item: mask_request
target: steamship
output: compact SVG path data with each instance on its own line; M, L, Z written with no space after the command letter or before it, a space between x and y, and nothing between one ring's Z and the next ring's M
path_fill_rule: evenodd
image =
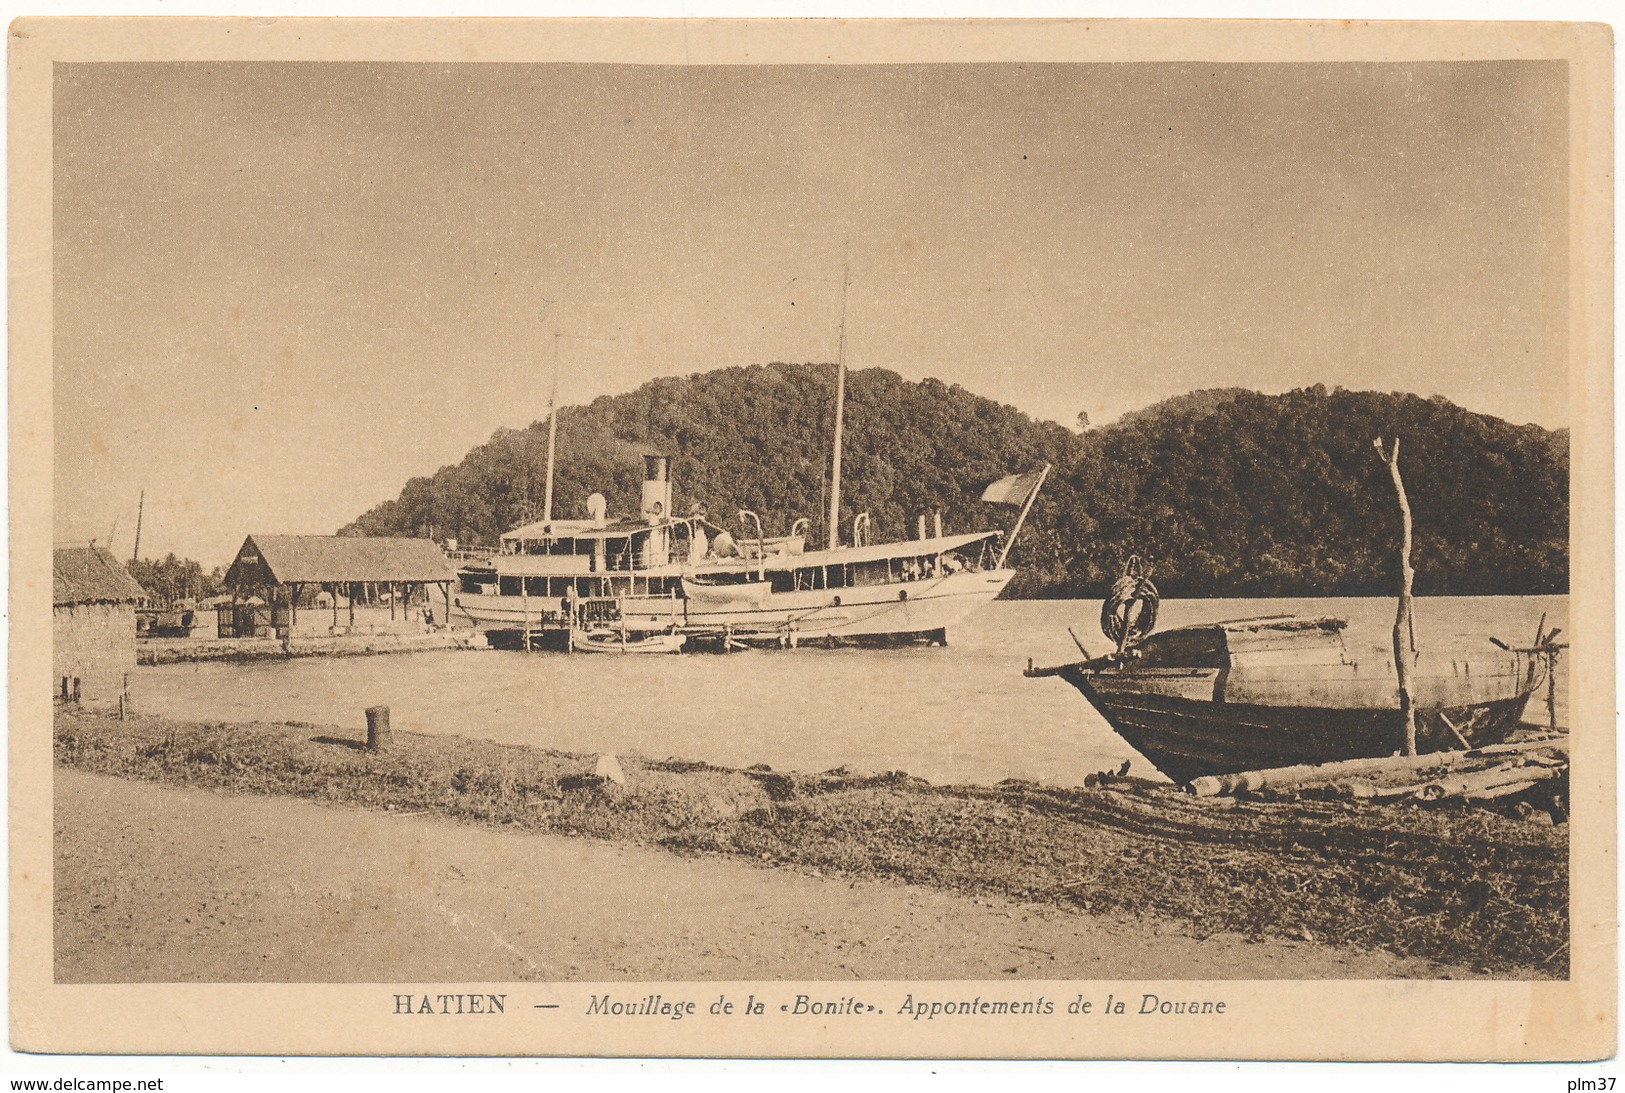
M852 521L849 544L840 542L842 443L846 379L845 282L837 363L826 548L808 551L799 519L785 536L767 538L756 513L739 512L740 538L696 512L678 519L673 513L669 458L646 454L638 518L610 521L602 494L588 497L586 521L551 519L560 363L556 355L549 413L547 484L543 519L503 534L496 555L462 569L451 615L485 632L492 645L589 647L596 651L665 651L707 643L724 650L755 645L947 642L947 629L975 608L996 598L1014 576L1005 559L1051 467L995 481L982 496L983 501L1020 506L1020 514L1007 538L999 530L944 536L938 520L929 536L921 515L916 539L883 544L868 542L869 515L861 512Z
M853 521L852 541L808 551L800 520L789 535L767 538L755 513L741 511L738 522L746 529L738 538L700 513L674 518L669 458L648 454L638 518L611 520L602 495L588 497L588 519L540 521L506 532L496 555L461 568L452 617L485 632L493 646L568 649L592 635L598 648L616 647L602 636L613 633L627 651L701 647L725 649L756 646L947 643L948 629L971 611L997 597L1015 574L1004 565L1010 539L997 530L943 535L938 527L928 535L921 517L918 538L882 544L865 542L866 514ZM1015 476L990 486L983 499L1023 504L1023 520L1048 469L1038 474Z

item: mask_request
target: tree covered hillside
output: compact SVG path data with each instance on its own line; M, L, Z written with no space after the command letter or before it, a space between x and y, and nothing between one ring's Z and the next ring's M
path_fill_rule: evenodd
M1104 430L1087 438L1067 476L1073 503L1064 502L1055 523L1069 592L1101 587L1129 548L1157 558L1157 582L1167 595L1390 594L1396 587L1400 519L1391 481L1371 442L1377 437L1401 439L1400 463L1413 511L1416 588L1419 594L1566 593L1568 585L1568 436L1467 412L1443 399L1316 387L1271 397L1249 392L1193 417Z
M702 501L716 522L745 507L759 513L769 534L784 532L798 516L812 520L811 541L823 543L833 422L834 369L827 365L775 365L732 368L688 377L658 379L630 393L561 409L553 515L582 519L590 492L604 492L612 515L636 512L642 471L641 452L660 452L673 456L674 503L679 513ZM1018 411L932 380L913 385L890 371L871 369L848 374L843 464L843 536L849 536L852 516L867 510L880 537L912 536L917 513L943 508L945 529L1007 526L1014 514L1007 507L983 505L977 500L984 485L1015 470L1071 459L1078 438L1060 425L1036 423ZM502 430L456 465L408 482L400 497L363 514L345 533L451 536L470 544L491 544L506 529L539 515L545 486L547 422L541 420L522 430Z
M1415 513L1417 589L1420 594L1567 591L1568 436L1472 414L1441 399L1313 388L1272 397L1231 389L1175 399L1083 435L934 380L910 383L890 371L870 369L849 374L843 469L843 539L856 512L868 511L880 539L912 536L917 514L941 508L946 531L1009 527L1016 512L977 500L985 484L1049 461L1056 466L1011 557L1021 572L1014 594L1100 596L1129 553L1152 557L1165 595L1387 594L1394 587L1398 518L1390 481L1371 444L1375 436L1402 438L1401 462ZM832 366L774 364L656 380L636 391L561 410L554 516L583 517L588 493L604 492L613 515L635 512L643 451L671 454L677 508L703 501L716 522L745 507L760 513L771 535L803 515L812 521L811 542L822 543L834 398ZM452 536L466 544L492 544L504 530L539 516L545 484L546 422L500 431L458 464L407 483L400 496L365 513L343 534Z

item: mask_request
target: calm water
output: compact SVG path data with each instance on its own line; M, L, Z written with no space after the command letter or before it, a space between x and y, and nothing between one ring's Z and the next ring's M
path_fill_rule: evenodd
M1059 680L1022 677L1028 656L1043 666L1077 659L1068 626L1097 654L1108 647L1098 630L1099 601L995 602L950 633L950 648L771 652L710 655L628 657L507 652L446 652L237 664L184 664L140 669L134 684L141 710L187 719L292 720L338 725L364 736L366 706L388 704L396 728L580 751L681 758L734 766L764 763L781 770L903 770L936 782L992 783L1010 776L1075 784L1087 774L1134 758L1134 772L1152 776L1152 769L1108 729L1077 692ZM1418 643L1426 648L1488 649L1487 634L1526 644L1544 612L1549 626L1566 626L1567 597L1480 597L1417 600ZM1327 614L1348 618L1351 645L1387 646L1395 607L1388 599L1258 600L1164 601L1158 627L1280 613ZM1545 704L1535 701L1526 717L1543 721ZM1561 685L1558 718L1567 723Z

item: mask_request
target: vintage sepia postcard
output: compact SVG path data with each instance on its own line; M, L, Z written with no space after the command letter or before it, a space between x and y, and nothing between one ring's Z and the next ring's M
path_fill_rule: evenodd
M1593 1060L1614 1052L1617 1016L1612 447L1612 36L1603 25L1071 21L22 19L10 26L10 1038L17 1051L69 1053L1508 1060Z

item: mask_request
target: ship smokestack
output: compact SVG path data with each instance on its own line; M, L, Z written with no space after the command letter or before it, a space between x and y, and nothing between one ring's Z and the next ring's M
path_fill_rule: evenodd
M662 455L644 455L645 474L642 490L641 516L650 525L658 524L669 517L671 510L670 458Z

